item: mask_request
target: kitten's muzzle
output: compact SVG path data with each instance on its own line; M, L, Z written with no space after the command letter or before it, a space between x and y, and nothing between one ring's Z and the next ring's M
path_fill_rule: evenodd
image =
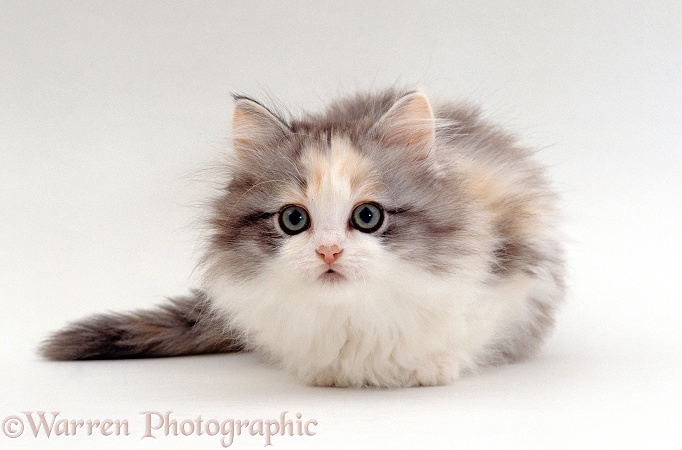
M328 283L335 283L345 279L344 275L332 269L330 269L320 275L319 278L322 281Z

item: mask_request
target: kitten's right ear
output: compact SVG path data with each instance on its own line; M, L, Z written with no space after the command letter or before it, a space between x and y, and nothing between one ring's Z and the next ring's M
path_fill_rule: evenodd
M235 108L232 121L233 146L238 157L244 157L274 145L291 133L289 126L282 120L266 108L257 102L246 97L235 96Z

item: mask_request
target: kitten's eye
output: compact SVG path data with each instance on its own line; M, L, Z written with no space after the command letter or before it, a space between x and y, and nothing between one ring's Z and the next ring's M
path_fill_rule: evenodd
M281 212L279 218L279 222L280 226L285 233L291 235L297 234L309 228L310 224L308 213L303 207L295 205L291 205L284 208Z
M364 203L357 206L353 211L351 218L351 225L360 231L367 233L373 232L379 229L383 222L383 211L379 206L373 203Z

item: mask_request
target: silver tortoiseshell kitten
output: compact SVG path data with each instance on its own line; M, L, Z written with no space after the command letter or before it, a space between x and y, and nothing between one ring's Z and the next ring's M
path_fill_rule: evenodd
M402 92L392 90L337 101L321 114L309 114L298 120L285 120L250 98L237 97L233 121L233 157L227 169L230 178L212 206L210 242L202 262L204 272L202 289L154 310L125 314L96 316L74 324L47 339L41 354L52 359L101 359L168 356L255 349L264 353L311 385L388 387L445 384L480 366L521 360L535 353L553 323L553 315L564 294L562 250L557 238L555 199L541 168L506 132L481 120L476 110L454 103L430 101L422 91Z

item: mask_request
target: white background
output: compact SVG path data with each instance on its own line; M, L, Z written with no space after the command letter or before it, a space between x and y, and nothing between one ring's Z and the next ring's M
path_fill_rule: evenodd
M608 1L410 2L278 2L33 2L1 0L0 17L0 420L23 411L59 411L67 419L127 419L130 437L22 437L12 440L0 433L0 448L221 448L219 438L206 436L142 438L142 411L173 411L177 419L275 418L285 410L318 420L315 437L275 437L275 448L680 448L682 444L682 349L680 280L682 181L682 3L677 0L649 2ZM295 112L317 109L338 94L391 85L423 86L431 93L480 102L490 118L518 132L527 144L537 146L564 201L571 289L556 330L539 357L523 364L488 369L448 387L391 390L311 389L252 355L223 355L140 361L57 363L40 361L33 350L47 333L88 313L149 307L196 284L193 268L197 257L202 197L211 189L200 170L220 160L227 148L232 92L278 100ZM263 437L240 436L233 448L263 448Z

